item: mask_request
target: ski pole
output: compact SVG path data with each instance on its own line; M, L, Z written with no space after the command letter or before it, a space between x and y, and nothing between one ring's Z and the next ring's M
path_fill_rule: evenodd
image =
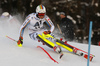
M61 34L62 34L62 32L60 27L57 23L57 26ZM65 39L65 37L62 38Z
M6 35L6 37L16 42L18 42L16 40Z

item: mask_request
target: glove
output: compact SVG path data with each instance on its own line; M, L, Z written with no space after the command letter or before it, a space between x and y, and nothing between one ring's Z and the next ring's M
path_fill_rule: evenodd
M50 31L46 31L42 32L46 35L46 34L50 34L52 32Z
M20 36L18 41L17 42L18 46L21 47L23 43L23 38L24 37Z

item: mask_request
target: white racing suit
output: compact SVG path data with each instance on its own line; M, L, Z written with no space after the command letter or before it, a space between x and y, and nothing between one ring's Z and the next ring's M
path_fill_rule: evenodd
M45 31L48 29L44 28L44 24L43 26L44 22L50 27L50 31L53 32L54 28L54 25L50 19L46 14L43 19L38 18L36 14L37 13L31 13L33 14L29 14L26 18L20 29L20 36L22 36L23 38L24 29L28 26L29 35L31 39L36 40L37 40L36 36L39 34L41 34Z

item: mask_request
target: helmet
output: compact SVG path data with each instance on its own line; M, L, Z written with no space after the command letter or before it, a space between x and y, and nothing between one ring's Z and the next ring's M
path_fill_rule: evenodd
M3 14L2 12L2 16L7 17L10 15L8 12L4 12Z
M36 8L36 12L37 14L40 13L46 13L46 8L42 5L38 5Z

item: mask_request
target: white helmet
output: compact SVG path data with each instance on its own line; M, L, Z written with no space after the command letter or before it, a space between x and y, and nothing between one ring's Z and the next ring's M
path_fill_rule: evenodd
M46 8L42 5L38 5L36 8L36 12L37 14L40 13L46 13Z
M8 12L4 12L3 14L2 12L2 16L7 17L10 15Z

